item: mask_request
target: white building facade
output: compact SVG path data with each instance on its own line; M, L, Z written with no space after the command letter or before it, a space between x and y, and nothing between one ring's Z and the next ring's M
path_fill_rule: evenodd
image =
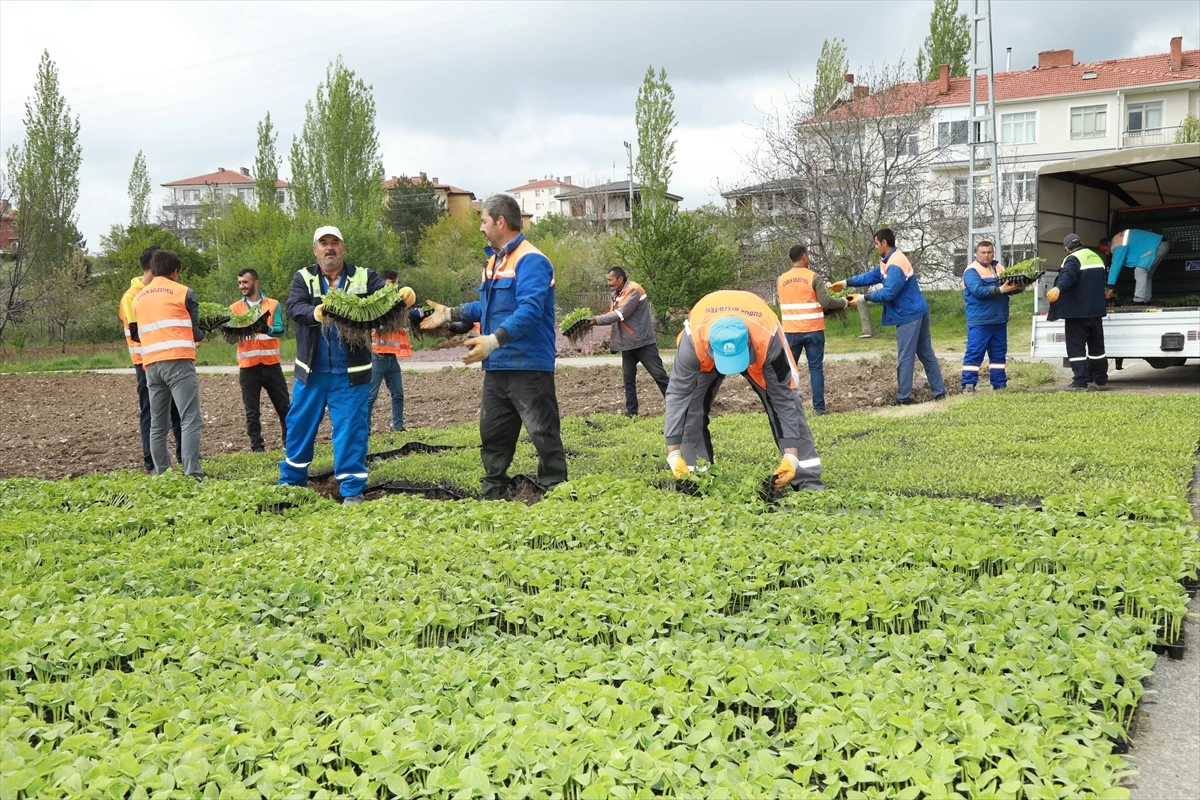
M506 193L512 195L517 201L523 213L532 215L532 222L536 223L552 214L571 216L571 203L557 199L556 195L580 188L571 183L571 176L560 177L548 177L540 180L532 179L524 184L513 188L507 189Z

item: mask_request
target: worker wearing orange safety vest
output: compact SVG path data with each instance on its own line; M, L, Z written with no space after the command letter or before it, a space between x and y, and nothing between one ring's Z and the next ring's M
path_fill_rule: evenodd
M799 398L797 371L780 322L766 302L750 292L724 290L702 297L692 309L681 334L667 391L664 427L669 465L676 479L686 476L701 459L711 462L714 458L708 422L713 401L726 375L743 374L765 407L774 439L784 458L773 475L776 489L790 484L796 489L825 489L821 479L821 462Z
M392 431L404 431L404 400L402 374L398 359L411 358L413 353L406 330L400 329L383 333L372 331L372 364L370 389L368 399L368 429L381 385L386 382L391 398ZM407 307L412 309L416 304L414 291L408 287L398 287ZM398 272L390 269L381 271L380 276L386 285L396 287Z
M287 426L286 421L290 406L288 386L281 366L280 351L281 337L285 329L283 309L279 301L261 295L259 275L255 269L247 268L238 272L238 286L243 298L230 305L231 314L239 316L254 312L256 317L269 316L268 330L237 343L237 358L239 369L239 380L245 412L247 433L250 440L252 452L265 452L265 441L262 434L261 419L261 393L265 389L279 420L281 429L281 449L286 447Z
M154 468L150 446L151 414L149 394L141 354L141 346L138 340L136 312L134 306L134 299L153 278L149 268L150 260L154 251L161 249L158 245L151 245L142 252L140 258L142 274L131 279L130 285L121 298L118 315L122 324L128 351L135 369L139 404L139 423L143 456L143 468L148 473L154 473ZM182 462L180 423L178 411L172 401L171 408L171 427L175 439L177 460Z
M852 304L848 299L829 297L828 282L809 268L809 255L805 245L794 245L788 254L792 268L777 278L777 294L781 310L782 326L793 358L798 364L803 351L808 363L814 415L826 414L824 391L823 360L825 345L825 310L843 309Z
M178 282L181 263L176 253L160 249L153 253L149 264L153 278L134 299L138 336L151 404L151 424L150 443L155 475L165 472L171 467L166 441L172 399L179 410L182 436L182 466L185 473L199 480L202 476L199 456L200 436L202 423L198 379L195 368L196 343L205 337L198 323L198 301L194 291Z

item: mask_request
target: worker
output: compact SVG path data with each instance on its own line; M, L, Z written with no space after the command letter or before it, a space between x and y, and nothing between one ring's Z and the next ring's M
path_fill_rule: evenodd
M652 320L651 307L645 291L638 283L629 280L623 267L613 267L606 273L607 284L612 291L609 312L592 318L596 326L611 325L610 350L614 353L621 352L625 395L625 416L636 417L639 412L636 381L638 363L643 365L664 396L669 380L658 349L656 335Z
M1160 234L1140 229L1127 229L1114 236L1111 263L1108 269L1108 275L1105 295L1106 299L1111 299L1122 268L1133 268L1135 284L1133 303L1139 305L1150 305L1152 297L1152 280L1154 273L1169 251L1169 245Z
M989 376L992 389L996 391L1007 388L1006 360L1007 350L1007 327L1009 316L1009 295L1020 291L1021 287L1009 281L1000 281L1005 268L993 258L995 250L992 242L984 240L977 243L974 261L966 267L963 276L967 329L967 342L963 358L962 377L962 392L975 393L985 352L989 360Z
M810 260L807 247L797 244L789 250L791 268L777 278L777 294L780 306L783 330L793 359L799 364L801 352L805 354L808 364L814 414L819 416L827 413L825 405L823 363L825 344L825 310L839 310L851 306L851 299L829 297L829 283L810 269Z
M1112 238L1105 237L1100 239L1094 251L1100 255L1105 265L1106 271L1111 265L1113 246Z
M290 407L288 386L281 366L280 351L281 337L285 329L283 309L277 300L261 295L260 280L256 269L246 268L238 272L238 285L242 298L230 306L231 313L238 316L253 313L256 318L269 314L269 326L266 332L238 342L236 346L240 385L245 412L247 433L250 440L252 452L265 452L265 443L262 433L260 415L261 394L264 388L279 419L281 430L281 447L286 448L287 428L286 420Z
M832 291L842 291L846 286L865 287L882 282L882 288L864 295L853 295L855 303L865 301L881 303L884 307L882 325L896 327L898 392L891 405L910 405L916 358L920 360L925 370L935 401L945 400L946 391L939 363L932 347L929 308L919 286L918 279L907 257L896 247L894 231L884 228L874 234L875 247L881 258L880 264L872 270L831 285Z
M796 367L779 320L765 301L750 292L721 290L701 298L690 311L680 338L667 391L664 427L668 464L676 480L687 476L702 458L711 464L714 455L709 430L709 417L715 397L726 375L743 374L764 405L775 441L783 457L773 476L774 487L782 488L790 484L796 489L825 489L821 479L821 463L802 407Z
M489 500L508 497L511 490L508 472L523 423L538 453L538 482L547 489L567 480L567 464L560 432L560 418L554 379L556 346L554 269L549 260L522 236L521 209L513 197L497 193L483 203L480 229L490 246L477 301L452 308L430 301L433 312L422 321L422 329L434 329L451 322L480 322L480 334L466 341L469 350L463 363L481 363L484 373L480 418L481 454L483 464L482 495Z
M345 262L345 244L339 228L332 226L318 227L313 236L313 251L317 263L295 272L286 304L287 313L297 325L297 350L295 359L293 397L287 420L286 454L280 465L280 484L306 486L318 428L328 409L332 430L335 478L345 505L361 505L368 475L366 461L369 434L367 404L372 365L371 348L343 342L334 325L323 326L323 297L335 287L354 295L370 295L387 287L374 271Z
M181 464L185 474L199 481L202 477L199 452L202 420L198 379L195 367L196 344L205 337L198 320L199 304L195 292L178 281L182 262L174 252L159 248L150 259L152 279L135 298L134 303L143 366L145 370L151 409L151 451L155 474L161 474L171 468L166 434L171 421L171 401L179 410L182 446Z
M412 357L413 353L407 332L401 328L381 335L372 330L372 359L371 380L368 399L368 422L369 428L381 384L386 383L391 399L392 430L397 432L404 431L404 398L401 368L397 359ZM415 305L415 295L410 287L397 287L406 306L412 310ZM396 288L398 272L388 269L380 273L383 283Z
M1100 255L1084 247L1079 236L1072 232L1064 238L1064 248L1068 253L1055 280L1053 287L1046 292L1046 298L1050 305L1047 321L1064 320L1066 352L1074 376L1067 391L1106 391L1108 387L1107 362L1104 345L1103 319L1106 314L1104 264Z
M131 279L130 285L121 298L118 315L122 323L128 351L135 369L139 404L139 423L143 456L143 467L146 473L151 474L155 471L150 447L151 411L149 395L141 353L134 302L136 297L153 278L150 268L150 261L154 252L162 248L158 245L150 245L139 255L142 274ZM170 425L175 441L177 462L182 463L180 420L178 411L172 399L170 409L171 421Z

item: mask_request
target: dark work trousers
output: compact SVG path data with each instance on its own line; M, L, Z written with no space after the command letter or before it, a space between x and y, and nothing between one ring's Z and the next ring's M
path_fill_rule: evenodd
M508 491L510 479L506 472L514 456L522 423L530 435L538 454L538 482L548 489L567 480L567 462L560 434L560 419L553 372L521 370L485 370L480 415L481 454L484 470L482 489L485 497L504 497Z
M639 409L636 386L636 371L639 363L643 365L660 390L664 397L669 379L664 367L656 344L651 344L621 352L625 394L626 413L631 416L636 416Z
M290 406L289 390L280 364L266 365L262 364L239 369L239 379L245 411L247 431L253 452L265 452L265 442L262 435L260 405L261 391L265 389L279 419L282 435L281 449L286 449L287 426L286 421Z
M1086 387L1090 381L1099 386L1107 385L1108 378L1108 361L1105 352L1102 317L1070 318L1064 320L1066 353L1073 373L1072 385L1079 387Z
M140 414L139 420L144 462L144 470L148 473L154 473L154 467L150 445L151 415L149 391L143 365L135 364ZM178 409L172 400L170 411L171 415L171 428L176 446L175 450L178 463L182 464L181 425Z

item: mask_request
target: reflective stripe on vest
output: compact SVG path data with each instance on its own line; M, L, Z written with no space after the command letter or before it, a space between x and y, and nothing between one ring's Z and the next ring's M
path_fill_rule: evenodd
M372 352L377 355L392 355L398 358L411 358L413 353L407 333L402 330L386 332L382 337L375 331L371 331L372 343Z
M367 295L367 269L357 266L353 275L346 274L346 284L341 288L348 293L356 295ZM319 268L315 275L306 269L300 271L310 292L313 297L324 297L325 293L322 288L321 274Z
M616 314L621 325L624 330L632 336L634 333L633 329L625 323L625 319L619 307L632 295L638 294L640 301L644 302L647 300L647 296L643 288L638 284L627 279L621 291L613 293L610 300L610 312Z
M1072 256L1076 257L1080 265L1080 270L1095 269L1102 269L1106 268L1103 260L1101 256L1090 249L1083 248L1073 252L1067 256L1068 258ZM1063 263L1065 264L1065 258Z
M135 297L135 313L137 318L143 365L147 366L161 361L176 360L195 360L195 345L191 318L187 308L187 286L164 277L157 277Z
M712 372L715 368L708 337L711 326L718 318L733 316L743 320L748 328L753 357L746 374L756 385L765 390L766 383L763 371L772 338L778 339L790 366L790 389L798 388L798 371L785 338L783 329L770 307L761 298L749 292L732 290L722 290L710 294L699 300L690 313L684 328L690 335L703 372Z
M823 308L818 300L813 284L817 278L813 271L805 268L793 268L780 276L777 281L777 292L780 304L782 325L785 333L807 333L825 330L825 320Z
M525 239L497 265L495 254L490 257L483 271L482 282L507 278L516 278L516 272L520 261L524 256L535 253L540 255L544 255L526 239ZM552 264L550 287L555 286L555 278Z
M250 339L239 341L236 343L238 367L245 368L262 365L273 365L280 364L280 338L261 333ZM278 300L263 296L259 308L262 314L268 315L273 320L278 308ZM236 316L251 312L251 307L244 298L230 305L231 313Z

